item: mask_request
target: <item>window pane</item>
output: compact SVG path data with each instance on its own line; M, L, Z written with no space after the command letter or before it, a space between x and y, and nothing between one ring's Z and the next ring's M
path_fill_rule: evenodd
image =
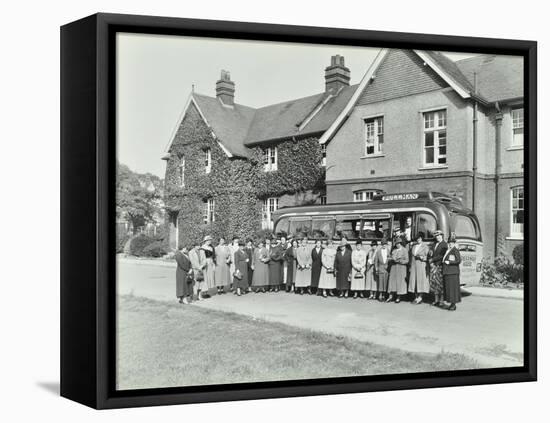
M442 130L438 131L438 143L441 147L441 145L446 145L446 131Z
M344 237L349 240L354 240L358 238L360 233L361 227L361 220L359 216L342 216L337 218L335 232L335 238L340 239Z
M297 219L291 219L289 227L289 235L297 238L301 238L308 237L310 233L311 229L311 218L301 218Z
M381 117L377 119L377 133L379 134L383 134L383 118Z
M433 164L434 162L434 151L433 147L429 148L426 148L425 153L425 163L428 164Z
M363 232L362 236L364 239L375 240L380 240L385 237L390 239L390 219L365 219L363 222Z
M444 110L438 112L438 126L441 127L445 127L446 125L446 111Z
M285 217L283 217L278 221L276 226L275 228L275 232L277 236L285 236L285 238L288 234L289 228L289 218Z
M424 126L426 129L435 127L434 126L434 112L424 113Z
M435 217L429 214L423 213L419 213L417 216L417 225L415 234L423 233L424 239L433 239L434 235L433 234L437 228L437 223Z
M476 226L473 220L469 216L459 215L454 215L454 231L457 238L465 237L466 238L478 239L478 235L476 230Z
M334 231L335 223L334 219L313 219L312 224L312 229L311 233L313 238L315 239L332 237Z
M429 132L425 133L425 145L426 147L430 147L434 145L434 133L432 132Z

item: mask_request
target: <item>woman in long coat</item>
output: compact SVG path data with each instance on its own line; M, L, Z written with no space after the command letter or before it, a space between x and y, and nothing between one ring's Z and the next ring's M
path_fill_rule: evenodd
M283 258L284 252L280 242L276 242L275 246L272 243L269 249L269 261L268 265L269 279L269 292L278 292L280 288L283 272Z
M388 286L388 279L390 256L390 251L391 247L390 243L387 239L383 238L381 242L381 246L376 252L374 258L374 266L377 282L377 289L379 294L378 299L380 301L385 301L385 296Z
M322 267L318 287L322 292L323 297L327 298L327 290L329 295L333 295L333 291L336 287L336 281L334 273L334 264L336 252L332 240L329 239L327 243L325 240L325 245L323 249L321 259L322 263Z
M407 265L409 261L409 255L408 251L404 246L404 241L400 237L395 240L396 247L391 254L391 264L388 285L389 298L385 301L390 303L393 299L395 293L396 296L395 301L398 304L401 300L401 295L405 295L407 292L407 285L406 281L407 273Z
M179 251L176 251L175 258L177 264L176 273L176 295L180 303L188 304L193 294L193 279L192 274L193 272L191 263L186 248L182 246Z
M351 276L351 289L354 293L353 299L357 299L359 295L363 299L366 289L366 278L365 278L367 259L367 253L363 250L362 245L362 241L358 240L356 243L356 249L352 253L352 266L353 268Z
M225 239L220 237L218 245L215 247L216 267L215 265L214 277L217 287L217 293L221 294L225 293L225 288L230 286L232 278L230 271L230 264L232 260L231 255L231 251L230 247L225 244Z
M430 267L430 290L434 295L435 299L432 305L437 306L442 305L443 299L443 285L442 264L443 258L448 248L447 244L443 239L443 235L442 231L438 230L433 233L436 238L436 242L430 253L431 258L429 259Z
M348 297L348 293L350 288L350 277L352 269L352 261L351 259L352 253L350 248L348 248L347 240L343 239L335 256L335 262L334 267L336 278L336 286L340 293L339 297Z
M366 290L369 291L369 295L368 299L375 299L377 294L377 283L375 271L374 264L375 255L377 250L377 241L372 241L371 246L367 253L366 262Z
M252 283L252 288L256 293L260 291L266 292L266 287L268 284L268 266L269 256L267 248L265 248L264 244L261 240L258 244L257 248L254 249L252 263L253 274Z
M449 247L442 260L442 268L444 291L444 300L450 304L448 310L452 311L456 310L456 303L461 302L460 283L460 270L459 266L461 262L461 258L459 250L457 247L455 238L451 236L448 241L448 245Z
M296 275L296 255L298 247L298 244L296 240L292 240L290 244L284 253L284 259L286 263L286 278L285 282L286 292L291 292L294 288L295 281Z
M296 289L296 293L303 294L304 292L304 288L309 287L311 282L311 269L312 261L311 254L307 247L307 240L302 238L301 245L298 249L296 254L297 266L297 271L295 283Z
M204 278L206 285L208 290L216 287L215 278L215 251L211 244L212 244L212 236L206 236L203 241L203 244L200 249L201 255L204 260L205 266L203 270Z
M236 290L236 295L241 296L243 292L245 292L248 287L248 265L249 259L247 254L244 250L244 242L240 240L239 245L239 249L235 252L234 256L235 266L235 273L233 276L233 285ZM239 277L236 276L239 274Z
M202 296L208 290L207 285L204 279L204 268L206 264L204 260L203 254L201 252L199 243L196 243L193 248L189 253L189 257L193 271L195 283L193 288L198 300L202 300Z
M423 242L423 234L419 233L416 237L416 243L412 245L410 252L410 261L409 284L408 291L416 295L413 304L418 304L422 303L423 299L422 295L429 292L429 283L427 262L429 251L428 245Z
M311 282L309 290L309 293L312 294L312 289L316 291L318 290L319 280L321 272L322 264L322 243L319 239L315 241L315 245L311 252L312 259L311 278Z

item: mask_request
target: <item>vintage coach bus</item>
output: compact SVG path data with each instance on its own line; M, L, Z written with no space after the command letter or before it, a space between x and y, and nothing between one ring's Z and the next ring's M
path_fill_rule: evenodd
M396 232L403 228L408 217L412 217L412 231L413 237L419 232L424 233L426 242L432 244L435 240L433 234L436 229L442 230L446 241L451 232L455 234L462 255L461 274L461 284L479 284L483 246L480 227L477 217L456 198L436 192L412 192L410 193L386 194L376 195L372 201L366 202L343 203L282 208L272 213L274 234L311 240L332 238L335 242L344 237L351 243L359 239L366 243L374 240L379 241L385 237L391 240Z

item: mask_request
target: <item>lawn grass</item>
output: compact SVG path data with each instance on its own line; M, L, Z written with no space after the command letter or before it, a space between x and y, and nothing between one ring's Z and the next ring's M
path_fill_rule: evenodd
M118 297L117 341L117 389L132 389L300 379L467 369L480 367L475 361L463 355L450 353L429 354L413 353L353 339L306 330L283 324L263 321L236 314L152 300L129 295Z

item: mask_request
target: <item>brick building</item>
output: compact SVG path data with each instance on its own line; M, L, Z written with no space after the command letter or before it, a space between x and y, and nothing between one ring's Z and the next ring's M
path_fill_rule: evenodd
M284 206L325 202L324 173L325 158L319 139L341 113L359 86L349 86L350 74L342 56L335 55L325 70L325 86L323 91L314 95L255 109L235 102L235 82L231 80L229 72L222 71L220 79L215 83L216 97L191 92L162 160L166 160L165 199L170 246L174 248L179 243L187 243L197 240L207 233L217 236L250 236L260 228L271 229L271 211Z
M523 58L504 56L485 55L454 62L436 51L381 50L342 112L320 139L320 143L326 146L326 189L328 202L369 201L376 192L399 192L433 190L459 197L465 206L472 208L479 218L485 246L485 255L494 255L498 244L508 252L523 239Z

